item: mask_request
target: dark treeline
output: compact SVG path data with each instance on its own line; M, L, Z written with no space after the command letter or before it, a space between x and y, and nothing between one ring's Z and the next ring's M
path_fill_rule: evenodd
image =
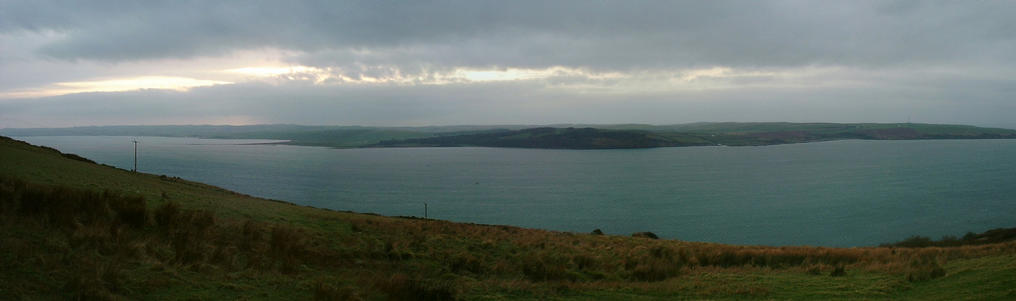
M1016 228L997 228L981 233L968 232L963 236L958 238L954 236L945 236L938 240L934 240L928 237L922 236L914 236L897 242L881 244L880 246L887 247L901 247L912 248L935 247L951 247L969 245L978 245L998 243L1016 240Z

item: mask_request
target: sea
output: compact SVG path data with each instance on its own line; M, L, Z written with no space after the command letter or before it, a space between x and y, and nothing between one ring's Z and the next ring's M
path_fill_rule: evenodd
M805 245L838 247L871 246L919 235L935 238L1016 226L1016 140L932 140L886 141L850 140L765 146L728 147L722 146L611 150L559 150L469 147L445 148L372 148L344 149L273 144L274 140L236 140L157 137L63 136L15 137L37 145L48 146L120 168L133 168L134 140L138 141L138 168L140 172L180 177L251 195L315 207L394 216L416 216L460 222L506 225L580 233L601 229L604 233L619 236L648 230L665 239L752 245Z

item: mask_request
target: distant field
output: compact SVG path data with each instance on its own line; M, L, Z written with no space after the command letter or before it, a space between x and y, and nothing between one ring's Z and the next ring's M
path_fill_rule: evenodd
M84 159L4 138L0 140L0 295L15 299L120 299L397 300L414 299L521 300L792 299L910 299L915 300L1016 299L1016 242L981 242L959 246L914 248L900 247L839 248L738 246L634 237L557 232L504 226L465 224L423 219L390 217L324 210L256 198L177 178L132 172L92 163Z

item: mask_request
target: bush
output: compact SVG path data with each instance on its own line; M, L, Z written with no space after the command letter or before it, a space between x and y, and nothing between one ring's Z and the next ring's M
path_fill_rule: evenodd
M318 280L313 284L314 300L319 301L343 301L348 300L352 301L359 300L363 300L355 292L347 287L337 288L329 283L321 280Z
M386 294L390 299L395 300L456 300L455 291L452 285L448 281L438 280L425 280L418 277L411 278L403 273L397 273L382 281L377 287Z
M207 232L216 222L214 214L212 212L204 210L195 210L189 211L185 214L184 214L187 226L190 227L192 232L203 234Z
M941 277L946 275L946 271L932 258L920 258L920 257L913 260L907 274L907 280L911 282L917 282L929 280Z
M573 256L572 258L572 262L577 269L583 270L592 268L596 266L597 262L596 258L586 254L581 253Z
M654 246L646 250L645 254L633 254L625 261L625 268L631 272L631 278L640 281L661 281L680 274L682 268L687 262L686 255L681 254L673 249L663 246Z
M258 252L264 234L266 226L262 223L251 220L244 221L242 228L242 239L239 245L242 250Z
M846 276L845 268L842 266L837 266L830 274L831 277L839 277Z
M894 246L903 247L912 247L910 248L924 247L933 246L933 241L928 237L914 235L902 241L893 244Z
M95 164L97 163L93 161L75 154L69 153L61 153L62 156L69 159L88 163Z
M214 215L210 212L202 210L194 211L181 211L175 227L169 232L172 246L175 253L175 262L183 264L189 264L203 261L213 250L206 240L210 229L215 223Z
M154 218L158 226L168 230L169 228L173 227L173 225L179 217L181 209L179 204L174 201L170 201L159 206L154 212Z
M29 184L16 179L0 178L0 212L7 213L15 213L26 216L39 216L43 221L60 227L71 228L75 227L79 224L88 224L108 220L111 213L109 203L114 202L122 202L122 196L105 193L98 193L93 191L59 186L50 186Z
M469 253L460 253L450 256L451 260L450 267L453 272L460 273L464 271L476 274L483 274L486 270L484 265L482 261L475 256Z
M660 261L651 261L639 264L632 270L632 276L635 280L652 282L655 281L661 281L680 274L680 267L674 264Z
M146 203L144 199L140 197L115 197L110 202L110 206L112 210L116 212L116 221L126 224L134 228L142 228L147 222L148 217L147 212Z
M632 237L638 237L654 239L658 239L658 236L655 234L651 232L638 232L632 234Z
M271 233L271 237L269 241L270 252L273 258L282 262L281 271L284 273L293 273L297 271L297 260L303 257L306 252L305 243L307 239L305 234L290 227L280 225L273 228Z
M522 271L525 276L532 281L575 280L576 276L574 273L569 273L568 268L568 259L565 258L558 254L553 254L553 252L546 251L539 253L532 253L522 258Z
M113 293L122 289L123 276L119 268L116 264L97 265L94 263L88 263L86 268L81 269L64 285L63 290L72 294L74 300L120 300L125 299Z

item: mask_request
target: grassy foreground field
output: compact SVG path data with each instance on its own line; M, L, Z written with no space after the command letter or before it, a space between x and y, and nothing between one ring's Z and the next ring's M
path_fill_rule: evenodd
M176 178L132 172L96 164L10 139L0 138L0 299L173 299L215 300L226 299L409 300L596 299L621 300L686 299L899 299L940 300L973 299L1016 299L1016 242L970 246L913 248L841 248L741 246L561 232L338 212L260 199Z

